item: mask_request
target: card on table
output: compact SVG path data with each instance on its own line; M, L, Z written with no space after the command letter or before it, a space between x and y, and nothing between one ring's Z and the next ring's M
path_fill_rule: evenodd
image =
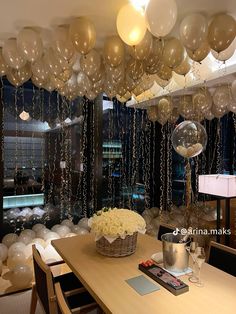
M160 290L160 287L152 282L148 279L142 275L136 277L126 280L126 281L133 289L141 295L144 295L155 291Z

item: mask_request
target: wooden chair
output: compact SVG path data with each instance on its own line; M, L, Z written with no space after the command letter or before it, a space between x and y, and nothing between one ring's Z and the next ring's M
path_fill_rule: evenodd
M236 277L236 249L220 244L213 241L210 242L208 261L209 264L226 272Z
M160 224L157 237L159 241L160 240L161 242L161 236L166 233L171 233L176 229L172 226L167 224L161 223L163 224Z
M58 308L57 299L55 293L55 284L59 283L62 290L66 297L72 296L76 296L79 300L88 301L96 304L96 308L98 306L95 302L91 296L82 284L72 272L68 273L55 277L53 277L50 267L55 265L59 263L55 263L48 265L43 261L34 244L32 247L35 278L35 283L32 288L31 304L30 309L30 314L34 314L36 309L37 301L39 300L46 314L58 314Z
M83 313L87 313L95 309L99 310L98 309L98 305L97 304L92 297L92 296L85 292L84 292L79 295L73 295L69 296L65 294L62 290L61 285L58 281L55 285L55 292L57 300L58 305L61 313L64 314L69 314L73 313L74 314ZM98 311L98 313L103 313L99 311Z

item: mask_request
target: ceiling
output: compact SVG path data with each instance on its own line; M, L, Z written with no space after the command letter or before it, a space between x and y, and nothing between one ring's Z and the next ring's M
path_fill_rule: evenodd
M87 16L94 22L97 33L97 41L96 48L102 48L105 37L117 33L116 28L116 17L119 10L123 5L129 2L128 0L17 0L2 0L0 12L0 46L4 44L4 40L10 37L15 37L21 28L27 26L36 27L39 29L45 45L49 44L52 39L51 31L55 26L63 24L68 24L72 18L80 16ZM171 35L178 36L179 25L184 16L193 12L200 12L210 19L211 16L220 12L225 12L231 14L236 18L236 0L176 0L178 8L178 19ZM220 72L220 67L219 63L214 65L213 74L206 78L210 85L218 84L219 80L222 82L235 79L236 67L236 52L232 58L226 62L226 66ZM162 95L169 92L173 92L177 95L184 90L176 85L172 90L168 89L162 90L157 96ZM199 82L196 81L191 85L190 90L195 86L199 86ZM203 63L202 67L204 71L209 66ZM145 107L148 103L142 103L139 107ZM201 68L198 70L201 72Z
M0 45L3 44L4 39L15 36L22 27L31 26L42 28L43 37L45 42L50 41L50 32L47 31L57 25L64 24L69 22L71 18L78 16L86 16L91 18L95 25L97 32L97 44L101 47L106 36L116 33L116 16L119 10L124 4L130 2L127 0L17 0L2 0L0 12ZM176 0L178 8L178 19L173 34L178 34L178 25L184 16L192 12L202 12L208 17L219 12L228 12L236 18L236 5L235 0Z

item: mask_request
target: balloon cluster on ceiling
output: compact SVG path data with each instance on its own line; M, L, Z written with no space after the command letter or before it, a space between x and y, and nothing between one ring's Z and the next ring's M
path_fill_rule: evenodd
M220 118L230 111L236 114L236 80L232 82L232 86L226 85L222 85L217 87L211 95L210 91L204 87L197 90L191 95L183 95L178 98L164 97L159 100L156 105L151 106L147 108L147 112L149 120L153 122L158 122L162 125L168 122L175 124L181 115L185 119L199 121L201 121L205 119L210 120L214 118Z
M234 47L232 43L236 34L236 22L233 17L227 14L219 14L213 17L209 25L207 20L202 14L194 13L187 16L181 22L179 32L179 38L171 37L165 37L172 31L177 19L177 8L175 0L150 0L144 10L138 10L130 3L121 8L117 16L117 29L119 36L108 37L105 41L102 53L95 49L96 39L96 31L92 22L85 17L75 18L69 26L62 25L57 27L54 31L52 43L44 47L39 33L32 28L23 28L16 38L9 38L5 43L0 53L0 75L7 75L7 79L14 85L18 87L31 78L34 84L49 91L57 90L60 94L70 99L74 99L78 96L85 96L89 99L94 99L98 93L104 92L111 98L115 96L123 102L129 99L133 93L136 97L149 88L156 82L162 86L171 79L173 72L184 76L190 71L191 67L190 59L199 62L203 60L211 50L214 56L219 60L227 60L234 52Z

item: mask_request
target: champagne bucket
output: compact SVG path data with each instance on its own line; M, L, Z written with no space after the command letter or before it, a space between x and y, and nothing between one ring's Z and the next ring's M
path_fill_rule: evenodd
M163 249L163 258L164 268L167 270L175 272L183 272L187 270L189 263L189 255L186 249L186 245L189 243L179 243L179 241L184 237L180 234L175 235L172 233L166 233L161 236L162 243Z

